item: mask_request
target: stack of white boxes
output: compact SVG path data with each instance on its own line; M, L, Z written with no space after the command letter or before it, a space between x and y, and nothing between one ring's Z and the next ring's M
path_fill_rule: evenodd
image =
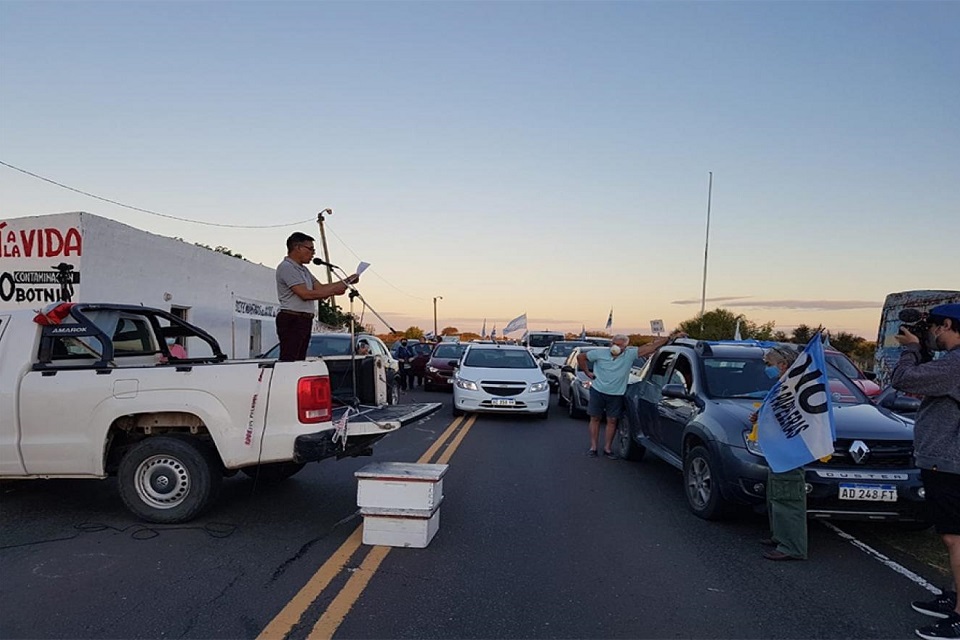
M364 544L422 548L426 547L439 529L440 507L443 497L443 477L449 465L383 462L368 465L355 473L358 480L358 505L364 518L362 540Z

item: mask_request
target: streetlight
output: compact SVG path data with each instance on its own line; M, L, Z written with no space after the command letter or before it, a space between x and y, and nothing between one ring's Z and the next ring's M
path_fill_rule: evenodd
M434 321L434 339L439 341L438 329L437 318L437 299L443 299L442 296L434 296L433 299Z

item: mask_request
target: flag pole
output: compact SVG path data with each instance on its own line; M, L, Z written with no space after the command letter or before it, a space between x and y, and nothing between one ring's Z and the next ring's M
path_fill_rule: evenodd
M703 277L700 315L701 319L700 330L703 331L704 321L703 317L705 310L705 298L707 271L707 265L709 241L710 220L712 191L712 170L709 174L708 199L707 207L706 230L704 257Z

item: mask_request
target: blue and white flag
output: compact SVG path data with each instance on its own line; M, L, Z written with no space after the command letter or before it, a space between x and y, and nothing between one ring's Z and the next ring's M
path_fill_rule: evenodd
M585 327L583 324L582 327L579 338L581 340L585 340L586 336Z
M525 313L512 320L504 327L503 332L504 335L520 329L526 329L527 325L527 318Z
M490 337L492 339L496 339L497 334L496 325L494 325Z
M736 325L734 336L733 340L738 341L742 341L742 339L740 329L741 321L742 320L738 319Z
M612 328L613 320L613 313L612 308L611 308L605 327L606 331Z
M481 338L485 338L487 337L486 330L486 321L484 318L483 325L481 332Z
M769 391L758 412L757 429L758 441L769 466L775 472L789 471L833 454L836 435L824 351L819 332L810 341L794 363Z

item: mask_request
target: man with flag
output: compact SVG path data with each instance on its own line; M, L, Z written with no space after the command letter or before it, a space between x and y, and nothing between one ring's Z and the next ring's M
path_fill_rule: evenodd
M766 495L771 536L760 543L774 548L764 552L762 557L774 561L805 560L808 554L805 465L818 459L828 459L834 451L835 430L822 339L818 332L799 354L788 346L773 346L764 353L765 373L776 381L765 398L758 412L750 417L756 424L750 438L758 441L769 467Z

